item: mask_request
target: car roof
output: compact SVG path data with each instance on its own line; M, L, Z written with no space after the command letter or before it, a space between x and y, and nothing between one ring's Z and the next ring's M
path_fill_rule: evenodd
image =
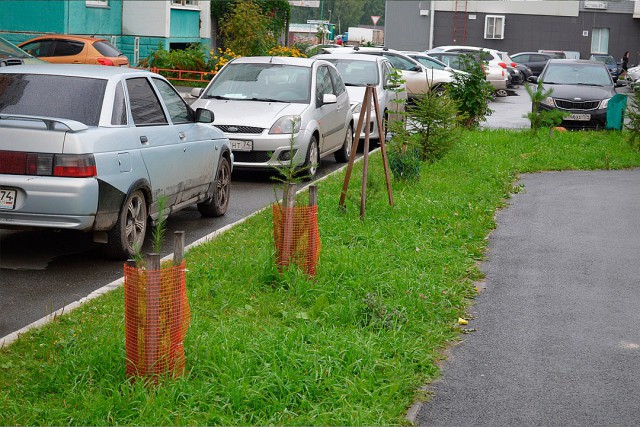
M388 61L389 60L381 56L371 55L355 55L348 53L330 53L326 54L319 54L314 56L314 58L321 59L346 59L355 61L378 62Z
M155 74L145 70L126 67L113 67L98 65L72 64L61 64L45 63L41 65L22 65L18 67L4 67L0 68L0 73L7 74L36 74L94 78L109 79L118 76L141 75Z
M269 63L283 65L293 65L307 67L312 67L314 63L318 61L315 57L309 58L288 57L272 56L246 56L237 58L231 61L233 63L252 63L265 64Z
M439 46L433 49L441 49L446 51L447 50L458 49L479 50L477 51L483 50L489 52L498 52L498 50L496 49L481 47L472 46L460 45L448 45L444 46Z
M605 67L605 64L600 62L593 61L585 59L565 59L555 58L548 61L548 63L552 64L556 63L565 64L578 64L589 65L593 66L593 64L599 64Z
M108 41L106 38L93 36L81 35L55 34L48 34L40 36L34 37L30 39L20 43L20 44L24 44L29 42L46 39L63 39L81 41L89 41L93 42L100 41Z

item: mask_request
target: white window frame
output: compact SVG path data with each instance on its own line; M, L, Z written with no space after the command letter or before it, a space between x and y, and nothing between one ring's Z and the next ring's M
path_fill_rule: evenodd
M87 7L108 7L109 5L109 0L86 0L85 3Z
M184 8L195 9L199 9L199 1L197 0L171 0L171 7L174 8Z
M609 43L610 29L605 27L595 27L591 29L592 36L591 45L591 54L608 54L608 47Z
M484 39L504 39L505 15L486 15L485 18Z

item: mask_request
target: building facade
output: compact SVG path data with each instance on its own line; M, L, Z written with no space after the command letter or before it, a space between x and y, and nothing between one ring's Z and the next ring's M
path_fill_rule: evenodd
M385 22L385 45L395 49L420 51L443 45L465 45L487 47L511 53L543 49L569 51L586 60L593 53L610 54L619 61L625 51L631 52L630 64L640 63L640 1L621 0L617 1L528 0L505 1L425 1L387 0Z
M180 49L192 43L202 43L210 49L211 45L211 33L210 0L173 0L169 1L157 0L134 1L124 0L61 0L57 1L39 0L22 0L20 1L0 1L0 35L11 42L18 43L33 37L45 34L64 34L93 35L107 38L127 56L131 64L137 64L160 47Z

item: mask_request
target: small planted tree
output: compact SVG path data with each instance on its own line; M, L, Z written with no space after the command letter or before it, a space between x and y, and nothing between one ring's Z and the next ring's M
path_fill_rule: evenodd
M532 111L525 116L531 121L531 129L533 133L537 134L540 128L550 128L559 125L567 113L559 110L541 110L539 106L540 103L545 101L553 92L552 87L547 90L544 89L542 80L538 80L535 86L530 85L526 85L525 88L532 102Z
M630 101L627 113L628 121L626 128L630 131L628 134L628 143L635 149L640 151L640 86L635 86L633 94L629 97Z
M486 81L483 65L478 62L470 55L464 54L462 58L463 67L467 73L454 73L453 81L448 90L449 95L456 103L461 123L468 128L473 128L478 126L481 122L486 121L486 116L493 112L488 105L493 96L493 89L490 83Z

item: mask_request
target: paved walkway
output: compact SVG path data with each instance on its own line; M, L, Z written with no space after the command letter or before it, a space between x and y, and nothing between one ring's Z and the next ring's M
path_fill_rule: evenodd
M525 192L513 196L508 207L497 215L498 227L491 236L486 260L481 267L486 274L486 288L478 297L472 310L474 317L467 326L478 331L463 336L462 343L454 347L443 366L442 379L432 385L433 400L420 406L414 421L421 426L527 426L531 425L632 426L640 422L640 169L627 171L551 172L522 176Z

